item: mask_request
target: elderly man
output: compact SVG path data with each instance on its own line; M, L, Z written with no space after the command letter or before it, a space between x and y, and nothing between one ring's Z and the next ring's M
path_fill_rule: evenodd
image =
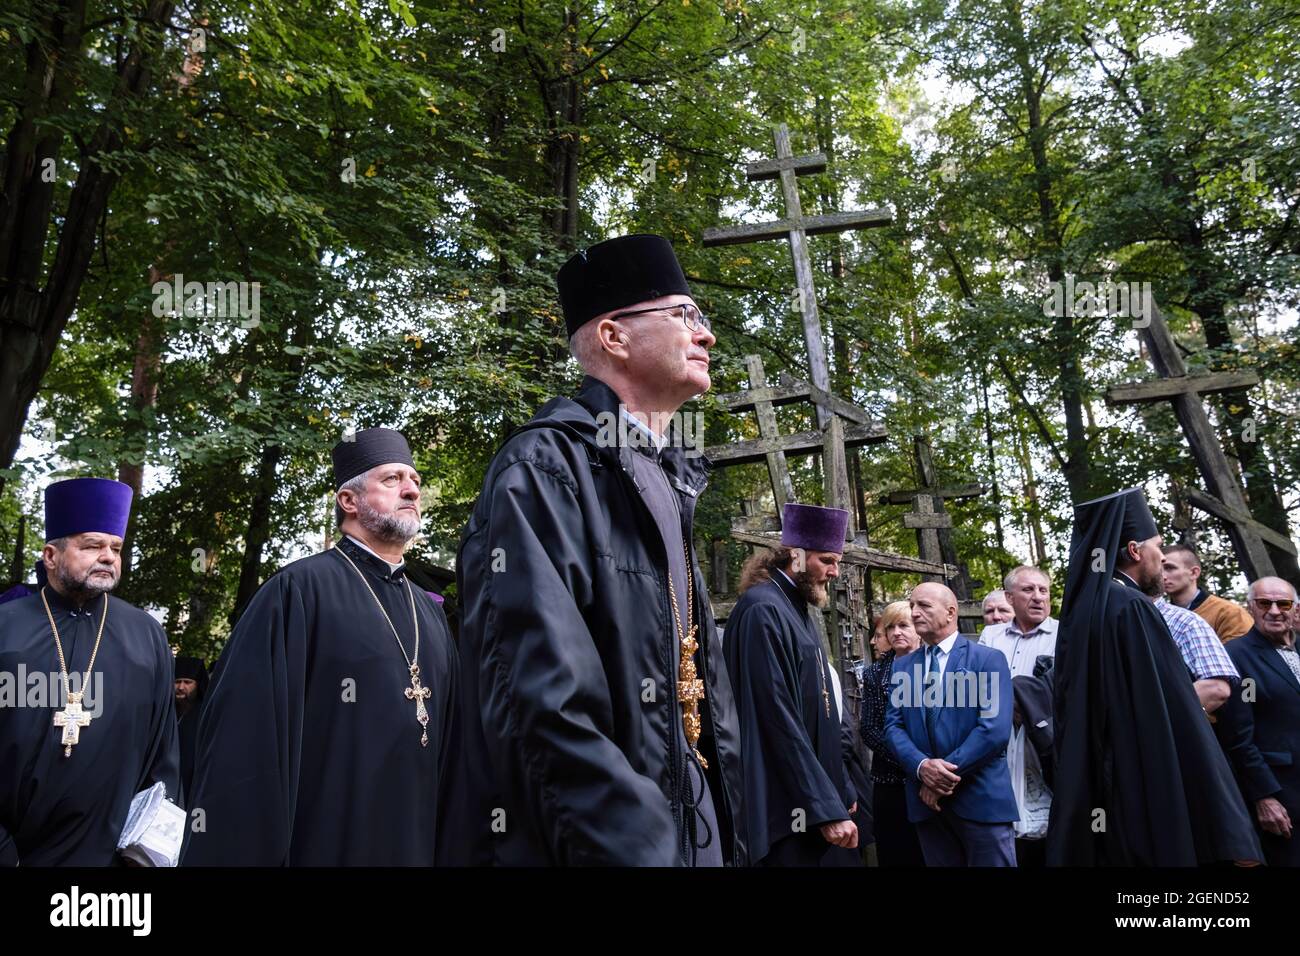
M82 478L53 483L45 491L46 539L42 559L48 577L37 593L0 606L0 804L0 866L124 866L117 847L134 796L161 781L173 801L180 797L176 724L172 707L173 659L161 627L149 614L111 595L120 577L120 555L133 495L130 486L108 479Z
M1022 565L1009 572L1003 583L1013 612L1012 619L1004 624L986 627L980 637L980 644L996 649L1006 657L1013 678L1031 678L1040 657L1054 658L1058 622L1050 616L1051 603L1050 580L1044 571L1034 566ZM1017 862L1020 867L1045 866L1045 839L1050 815L1051 793L1043 767L1017 715L1006 753L1020 817L1015 824Z
M1277 866L1300 866L1300 838L1293 832L1300 821L1300 657L1297 653L1292 617L1296 609L1296 590L1285 580L1267 576L1252 583L1247 594L1254 627L1245 635L1226 646L1243 679L1241 692L1233 694L1219 715L1218 732L1235 770L1243 794L1256 819L1267 863Z
M456 652L443 610L407 576L403 553L420 528L420 478L404 436L390 429L371 428L339 443L333 450L336 520L342 535L336 547L291 563L263 583L239 620L219 660L199 723L192 807L202 811L203 827L190 835L184 865L342 866L347 865L428 866L440 860L439 828L446 818L447 765L454 740Z
M1001 624L1011 621L1014 616L1014 611L1008 600L1005 589L995 589L987 594L982 603L982 615L986 626Z
M904 770L909 819L914 823L927 866L1016 866L1012 823L1019 818L1005 757L1012 726L1012 680L1004 655L958 635L957 600L951 589L939 583L922 583L909 596L914 628L921 641L921 648L894 661L884 738Z
M1165 620L1147 595L1152 580L1159 581L1162 556L1158 529L1141 489L1131 489L1077 505L1053 677L1055 692L1055 779L1047 848L1048 865L1188 866L1261 860L1263 855L1245 808Z
M1050 580L1044 571L1034 566L1022 565L1009 572L1004 581L1004 590L1012 610L1012 618L1005 623L985 627L980 636L980 643L1001 651L1007 658L1013 677L1031 674L1038 656L1054 656L1058 622L1050 616L1051 606Z
M1243 635L1252 628L1252 616L1237 604L1209 593L1200 587L1201 568L1199 557L1191 546L1179 543L1162 549L1161 588L1171 604L1195 613L1208 623L1221 641L1226 643Z
M638 234L602 242L571 257L557 278L572 353L587 375L575 397L554 399L508 439L493 460L462 538L457 570L464 610L461 631L467 748L476 758L465 765L462 861L469 863L513 865L736 865L744 862L744 845L735 828L741 790L740 746L732 697L702 576L692 546L694 509L707 480L706 461L684 443L677 412L684 403L710 388L709 351L715 340L667 240Z
M781 548L765 560L767 577L744 590L728 621L724 642L728 674L734 687L741 734L745 789L742 801L751 862L772 866L824 866L846 862L833 848L856 848L859 833L851 818L856 802L846 774L839 713L833 697L833 674L810 615L829 601L828 585L838 574L848 520L848 511L789 502L783 512Z

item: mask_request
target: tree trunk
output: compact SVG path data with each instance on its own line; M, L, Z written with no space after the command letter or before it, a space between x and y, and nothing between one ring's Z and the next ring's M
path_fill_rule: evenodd
M81 167L60 220L57 244L51 256L48 249L56 181L45 173L57 163L65 132L61 121L81 80L86 0L62 0L43 22L41 31L55 40L48 47L40 37L27 43L26 74L17 98L16 118L5 145L3 194L0 198L0 469L13 464L29 408L78 297L96 243L95 229L120 174L99 163L99 157L122 150L118 121L125 102L138 98L149 82L150 69L163 40L160 25L170 21L175 3L152 0L137 21L139 32L122 64L102 122L88 138Z
M236 624L243 611L261 584L261 570L264 548L270 538L272 503L276 487L276 473L283 456L283 450L280 446L271 444L263 448L253 482L254 492L245 539L240 576L231 622L232 627Z
M1044 124L1042 112L1042 96L1029 60L1028 42L1018 7L1008 4L1014 30L1015 56L1020 72L1021 93L1027 116L1026 144L1032 160L1034 189L1039 207L1040 239L1050 281L1063 284L1065 276L1064 242L1059 223L1059 212L1053 193L1053 177L1047 151L1049 130ZM1091 496L1091 474L1088 443L1083 411L1084 381L1079 361L1080 345L1078 331L1067 308L1054 318L1052 335L1055 356L1059 359L1061 398L1066 426L1066 461L1065 474L1073 502L1078 503Z

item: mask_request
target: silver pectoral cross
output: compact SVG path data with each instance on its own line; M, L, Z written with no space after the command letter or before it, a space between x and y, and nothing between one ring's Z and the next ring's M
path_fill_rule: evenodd
M62 728L61 744L65 747L64 757L70 757L73 745L79 743L80 729L89 725L93 715L83 712L81 702L82 692L68 692L64 710L55 713L53 720L54 727Z
M411 686L404 691L406 698L416 702L416 719L423 729L421 740L421 745L427 747L428 740L427 727L429 720L428 712L424 702L431 697L431 689L421 686L420 677L420 669L418 664L412 664L410 668L410 680Z

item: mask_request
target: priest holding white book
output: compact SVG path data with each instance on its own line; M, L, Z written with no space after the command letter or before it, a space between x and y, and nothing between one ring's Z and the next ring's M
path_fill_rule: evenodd
M162 782L170 799L179 796L178 744L173 705L173 658L161 625L147 613L109 594L120 579L122 546L132 498L130 486L108 479L80 478L55 483L46 488L44 566L49 581L35 593L0 606L0 839L0 866L101 866L125 864L117 849L134 796Z

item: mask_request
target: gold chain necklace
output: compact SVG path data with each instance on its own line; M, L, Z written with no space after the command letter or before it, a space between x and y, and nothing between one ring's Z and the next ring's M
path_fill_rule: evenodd
M403 578L409 600L415 635L414 646L414 656L408 656L392 621L363 573L341 548L337 547L333 550L345 559L357 574L375 602L389 626L408 666L411 686L404 690L405 699L416 701L416 720L422 726L421 747L427 747L428 739L427 728L429 717L425 702L431 695L431 690L421 684L418 660L419 642L419 628L412 591L408 579Z
M674 627L680 646L679 672L677 684L677 697L682 707L684 728L687 740L702 768L707 769L707 761L696 747L702 728L698 705L705 697L704 682L698 678L693 656L698 647L694 637L698 626L694 622L693 577L689 549L684 543L688 592L687 597L687 620L689 627L684 634L670 566L667 573L669 595L673 614Z
M54 715L53 725L62 729L61 743L64 747L64 758L70 757L73 746L79 743L80 730L90 724L93 716L82 711L82 699L88 687L105 625L108 607L108 594L103 594L103 608L95 642L80 691L74 693L70 691L68 671L59 633L52 614L43 586L40 593L54 639L60 665L60 671L65 698L65 708Z

